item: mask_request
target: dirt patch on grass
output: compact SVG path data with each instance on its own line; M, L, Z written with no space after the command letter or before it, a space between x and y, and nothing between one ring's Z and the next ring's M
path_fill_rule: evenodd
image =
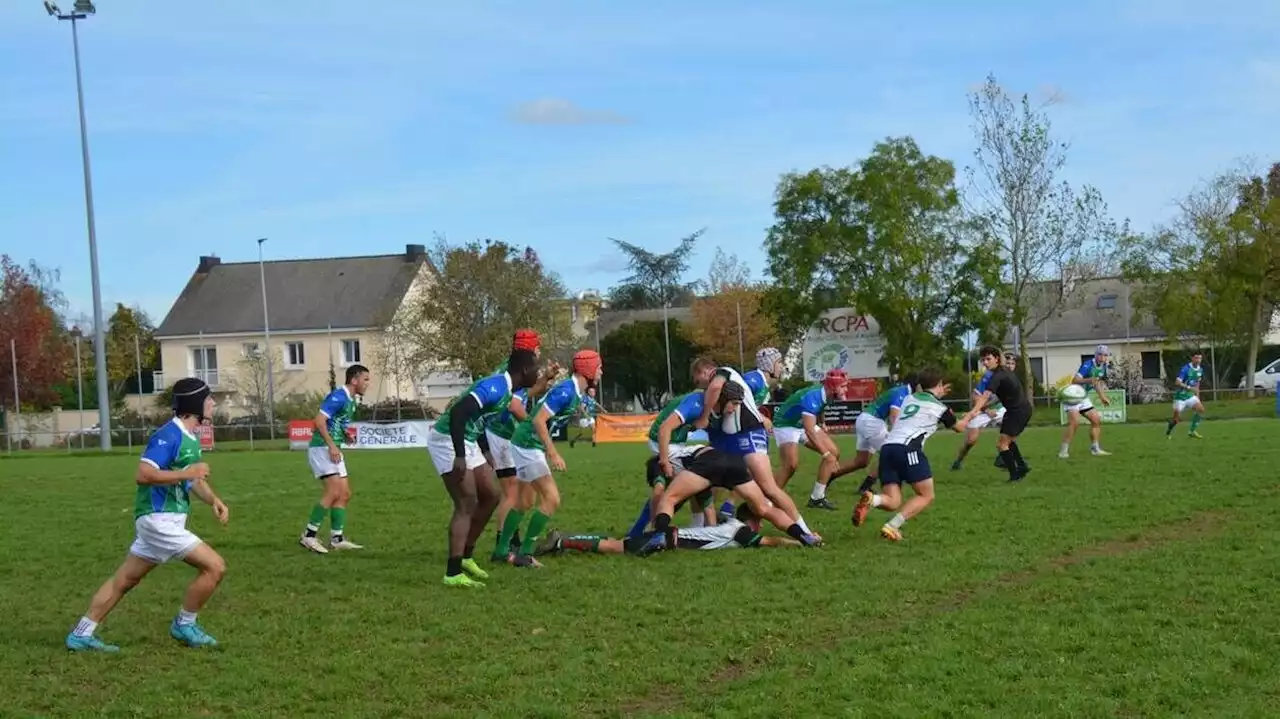
M1230 515L1229 511L1216 510L1196 513L1180 521L1150 527L1123 538L1086 546L1049 558L1017 571L1007 573L957 590L931 603L924 603L886 620L876 621L877 631L891 631L928 616L957 611L975 602L999 595L1005 590L1030 584L1040 579L1082 564L1147 551L1171 543L1197 540L1217 533L1225 527ZM685 692L679 686L659 683L641 697L621 704L609 713L626 716L668 713L684 704ZM736 681L768 666L780 647L774 646L767 650L756 650L717 668L707 678L712 683L727 683ZM857 631L849 633L842 628L814 642L805 642L811 650L830 650L857 637Z

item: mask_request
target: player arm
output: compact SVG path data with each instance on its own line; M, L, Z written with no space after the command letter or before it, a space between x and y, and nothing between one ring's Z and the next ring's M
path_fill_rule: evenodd
M969 420L977 413L973 410L963 416L958 418L950 408L947 408L943 415L939 418L939 422L946 428L958 433L962 433L966 430Z
M546 449L546 452L550 455L558 455L551 437L548 426L552 413L550 407L545 404L534 417L532 421L533 428Z
M1188 376L1185 367L1175 378L1175 386L1191 391L1194 389L1187 383Z
M808 411L803 411L801 418L801 422L806 438L811 446L820 451L824 460L832 454L832 448L828 445L828 441L818 428L819 427L817 417Z
M169 470L161 469L145 456L139 466L135 483L143 485L162 485L175 484L188 480L195 479L197 475L192 466L181 470Z
M716 375L709 384L704 394L704 399L702 412L695 422L694 426L699 429L708 427L710 416L719 399L722 389L727 379L724 375Z
M326 407L322 405L313 421L315 429L318 432L325 443L331 450L337 451L336 445L328 430L328 422L331 416Z
M659 458L666 458L669 454L669 450L671 435L686 421L677 410L665 419L659 427L658 434Z
M513 396L508 405L508 410L512 416L517 422L521 422L527 419L528 413L523 400L517 396Z
M528 391L528 395L531 400L539 398L546 393L551 386L559 371L559 365L553 361L540 373L534 384Z
M481 403L475 394L471 394L456 404L450 411L449 433L453 446L455 457L465 457L465 437L467 424L480 415L481 409Z
M900 414L902 409L898 406L891 406L885 423L887 428L891 428Z
M212 489L210 484L205 479L200 479L193 482L190 486L190 493L195 495L202 501L211 506L213 506L221 502L220 498L216 494Z

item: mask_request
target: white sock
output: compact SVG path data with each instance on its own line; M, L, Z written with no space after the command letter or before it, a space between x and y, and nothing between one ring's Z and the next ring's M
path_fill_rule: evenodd
M902 513L897 513L888 521L886 526L888 526L893 529L899 529L905 523L906 519Z
M1099 442L1093 442L1092 444L1091 442L1091 447L1092 451L1098 451L1101 449L1100 444Z
M184 609L180 609L175 622L180 625L188 625L196 623L197 613L195 612L189 612Z
M1061 444L1060 453L1067 453L1070 447L1070 443L1065 442Z
M827 486L816 482L810 495L812 500L820 500L825 499L826 495Z
M700 512L696 512L691 515L690 528L701 528L705 526L705 522L706 520L705 515Z
M883 505L883 496L879 494L874 494L872 498L871 504L873 508L877 508Z
M89 637L93 636L99 623L92 620L86 616L81 618L73 630L73 635L81 637Z
M802 516L798 516L797 522L801 527L803 531L807 534L813 534L809 527L806 523Z

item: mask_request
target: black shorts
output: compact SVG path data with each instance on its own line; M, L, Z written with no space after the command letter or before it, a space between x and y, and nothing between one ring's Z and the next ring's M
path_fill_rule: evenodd
M1015 438L1019 436L1026 428L1031 418L1032 413L1032 409L1029 405L1026 405L1014 408L1007 408L1003 418L999 432L1003 435Z
M713 448L702 448L690 457L685 458L683 464L685 470L701 477L709 482L712 486L732 490L743 484L750 482L751 478L743 457L725 453Z
M657 456L653 456L646 463L646 478L648 486L651 488L658 484L666 485L671 481L662 473ZM709 506L713 500L712 490L708 489L693 496L698 510ZM683 502L676 507L677 512L681 507Z
M883 486L907 483L911 485L932 478L932 472L927 458L920 447L898 444L886 444L881 447L879 455L879 479Z

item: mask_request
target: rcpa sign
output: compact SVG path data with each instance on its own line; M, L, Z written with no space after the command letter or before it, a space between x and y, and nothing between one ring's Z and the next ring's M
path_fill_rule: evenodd
M826 311L811 325L803 340L802 358L805 378L811 381L818 381L831 369L842 369L851 377L887 377L887 370L880 366L885 344L878 324L873 317L858 312L851 308L840 308Z

